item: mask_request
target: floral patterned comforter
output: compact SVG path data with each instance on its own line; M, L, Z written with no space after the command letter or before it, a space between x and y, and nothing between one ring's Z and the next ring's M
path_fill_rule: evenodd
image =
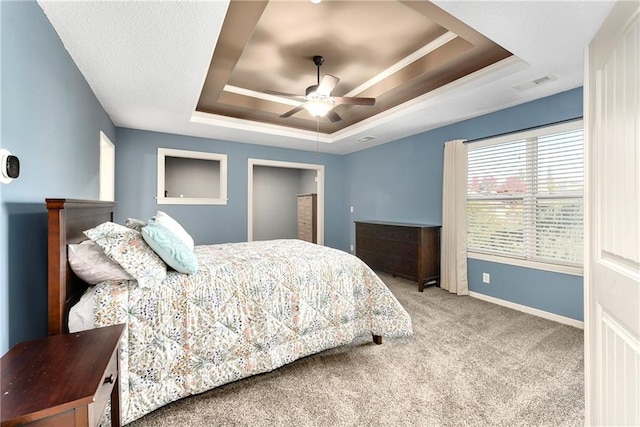
M128 423L170 402L252 375L272 370L302 357L351 342L356 337L373 334L388 337L404 337L413 334L410 317L377 275L356 257L341 251L297 240L276 240L265 242L237 243L195 247L200 269L193 276L170 271L162 285L149 289L140 288L135 281L109 282L97 285L95 321L97 327L120 323L129 324L122 343L121 357L122 421Z

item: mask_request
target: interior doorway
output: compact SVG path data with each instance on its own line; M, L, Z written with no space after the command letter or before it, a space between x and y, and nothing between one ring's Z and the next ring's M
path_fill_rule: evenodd
M296 194L313 193L317 194L317 243L323 245L324 241L324 165L287 162L258 159L248 159L248 200L247 241L281 238L296 238Z

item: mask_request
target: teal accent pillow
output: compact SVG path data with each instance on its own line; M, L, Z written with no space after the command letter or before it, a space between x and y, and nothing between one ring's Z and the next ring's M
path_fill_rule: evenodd
M198 266L197 258L193 251L189 249L183 241L165 227L152 220L150 220L146 226L142 228L142 235L147 244L156 252L165 263L177 271L182 273L193 274L197 272Z

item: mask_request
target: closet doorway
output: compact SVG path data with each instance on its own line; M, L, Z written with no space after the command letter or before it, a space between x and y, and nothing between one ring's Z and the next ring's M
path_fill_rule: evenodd
M317 244L324 245L324 166L315 164L285 162L259 159L248 159L248 197L247 240L250 241L297 237L297 195L313 193L317 194Z

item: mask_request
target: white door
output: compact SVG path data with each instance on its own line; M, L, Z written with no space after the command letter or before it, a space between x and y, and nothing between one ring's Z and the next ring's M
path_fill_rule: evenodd
M586 425L640 425L640 82L640 1L621 1L616 4L589 46L587 54L585 88L586 167L587 179L586 202L585 314L585 347Z

